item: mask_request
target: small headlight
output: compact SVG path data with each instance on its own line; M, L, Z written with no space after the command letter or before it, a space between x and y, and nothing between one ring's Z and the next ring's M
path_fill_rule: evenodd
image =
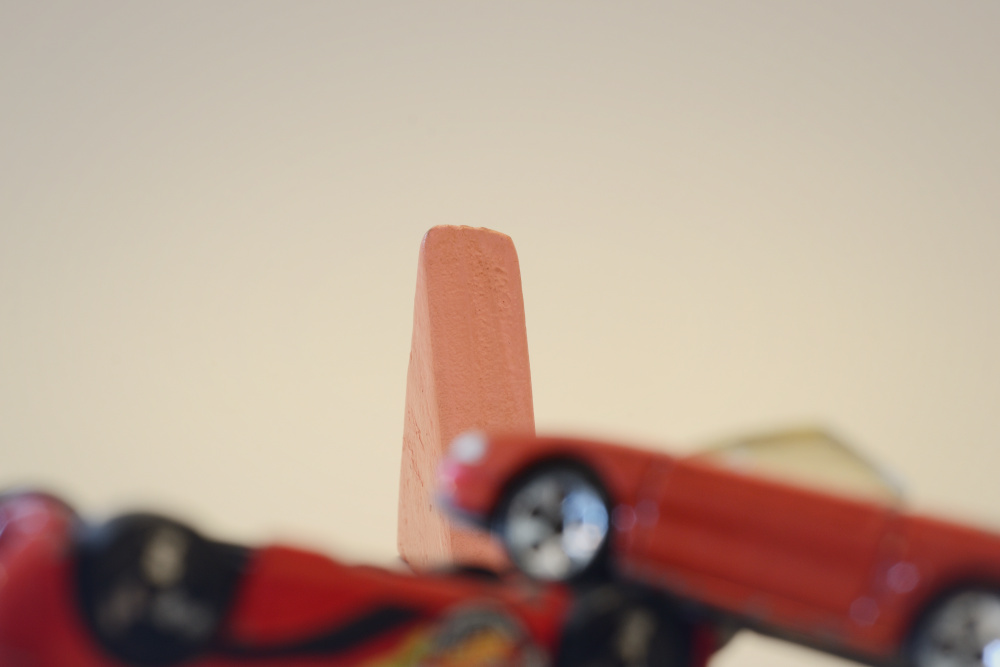
M470 431L459 435L451 443L448 454L449 459L464 464L473 464L479 462L485 455L487 448L487 439L484 433L477 431Z

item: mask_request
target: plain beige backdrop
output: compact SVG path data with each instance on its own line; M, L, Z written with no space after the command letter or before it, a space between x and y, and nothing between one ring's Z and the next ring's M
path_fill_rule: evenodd
M376 562L392 562L405 381L417 251L422 234L436 223L486 226L512 235L521 259L538 429L604 435L682 451L722 435L785 424L828 423L907 480L914 505L1000 524L1000 4L991 1L686 3L608 2L0 2L0 485L43 484L97 517L137 504L185 517L221 537L253 541L282 538ZM839 661L767 640L743 637L716 661L725 667L827 665Z

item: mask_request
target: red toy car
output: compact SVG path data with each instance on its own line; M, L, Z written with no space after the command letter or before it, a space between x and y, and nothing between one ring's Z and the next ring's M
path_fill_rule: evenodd
M803 430L734 441L703 454L683 457L576 439L466 434L455 441L440 470L441 502L455 514L492 528L519 569L540 580L580 582L621 575L717 613L720 619L873 664L925 667L1000 666L1000 535L901 511L897 488L887 476L822 431Z
M700 661L687 628L678 631L679 617L643 591L618 587L599 588L579 598L562 586L468 574L414 575L370 567L348 566L316 554L277 545L254 549L208 540L181 523L155 515L133 513L98 525L83 523L66 503L44 493L19 493L0 498L0 664L4 667L191 667L325 667L363 665L391 667L529 667L551 665L688 665Z

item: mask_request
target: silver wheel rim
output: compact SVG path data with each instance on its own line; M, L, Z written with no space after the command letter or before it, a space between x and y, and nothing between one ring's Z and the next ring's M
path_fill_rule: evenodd
M521 570L534 578L555 581L567 580L587 569L597 557L607 537L609 521L607 506L602 495L594 484L575 471L559 470L536 477L516 491L507 508L501 528L507 550L512 559Z
M640 667L650 664L650 647L657 629L657 619L649 609L637 608L628 611L622 621L615 638L617 654L620 658L622 664L628 667Z
M981 591L968 591L952 597L929 617L914 647L914 663L919 667L1000 667L1000 595Z

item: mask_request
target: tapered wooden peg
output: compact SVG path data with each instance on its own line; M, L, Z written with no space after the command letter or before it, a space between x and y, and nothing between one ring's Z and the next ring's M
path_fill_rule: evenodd
M408 370L398 522L398 542L401 558L417 569L453 563L503 567L507 564L498 546L486 536L450 524L433 505L437 463L453 437L470 429L534 432L534 420L525 321L518 260L512 240L504 234L481 228L442 226L429 229L422 242L419 256L411 349Z

